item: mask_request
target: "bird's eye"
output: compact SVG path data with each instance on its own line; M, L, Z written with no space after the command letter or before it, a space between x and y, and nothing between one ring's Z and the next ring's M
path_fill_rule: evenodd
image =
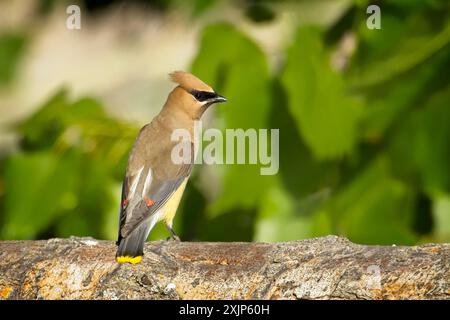
M201 91L197 91L193 93L193 97L194 96L196 100L201 101L203 96L202 92Z
M216 97L216 93L212 92L204 91L193 90L190 92L198 102L203 102L212 98Z

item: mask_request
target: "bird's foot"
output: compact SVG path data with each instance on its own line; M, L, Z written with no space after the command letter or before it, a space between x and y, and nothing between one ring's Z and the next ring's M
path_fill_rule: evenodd
M168 241L174 241L179 242L181 241L179 237L177 235L173 235L169 237L165 240Z
M180 239L173 229L172 226L166 223L166 226L169 231L170 231L171 235L171 237L169 237L165 240L170 241L175 241L179 242L180 240Z

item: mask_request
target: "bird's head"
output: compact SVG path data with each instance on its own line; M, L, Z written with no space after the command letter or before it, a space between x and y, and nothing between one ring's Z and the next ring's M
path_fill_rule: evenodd
M214 91L211 87L193 75L189 73L181 71L177 71L170 74L170 79L179 85L173 90L169 96L166 106L170 108L175 108L188 114L192 119L199 119L209 106L215 103L226 102L227 99Z

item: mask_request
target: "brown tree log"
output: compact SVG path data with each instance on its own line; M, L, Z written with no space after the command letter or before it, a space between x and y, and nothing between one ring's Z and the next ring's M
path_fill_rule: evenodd
M146 243L144 260L140 265L119 264L114 261L116 247L113 242L96 240L88 238L53 239L46 241L0 241L0 299L450 299L450 244L430 244L412 247L396 246L370 246L353 244L346 239L334 236L281 243L220 243L159 241Z

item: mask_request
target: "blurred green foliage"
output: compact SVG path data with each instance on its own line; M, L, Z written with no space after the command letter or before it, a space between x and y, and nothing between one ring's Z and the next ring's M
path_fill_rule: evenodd
M281 76L281 80L289 99L288 107L299 131L308 146L318 160L335 159L351 152L357 139L356 127L361 117L361 107L356 99L346 93L346 88L342 77L331 69L327 55L324 50L319 31L306 28L300 28L295 38L293 45L288 49L286 65Z
M3 238L20 239L31 239L56 235L66 237L75 234L93 235L111 238L116 230L109 221L116 219L117 213L110 215L115 200L113 190L114 183L121 178L130 145L137 133L137 128L120 122L107 116L100 105L94 99L84 98L74 102L68 102L66 90L62 90L30 117L16 127L21 137L21 151L9 155L2 163L2 181L6 191L2 200L2 223L0 231Z
M4 33L0 33L0 85L4 85L10 82L13 78L15 69L23 53L26 42L26 36L21 33L15 33L8 32Z
M329 234L345 235L355 242L373 244L412 244L428 241L450 241L450 92L448 71L450 67L450 30L449 7L446 1L388 1L382 12L382 30L368 30L365 25L367 1L356 1L336 23L326 27L300 26L285 50L279 66L270 69L266 53L244 32L227 23L208 25L202 32L198 52L192 64L192 71L230 99L227 104L216 108L215 128L280 128L280 172L274 176L260 176L258 165L214 165L221 191L216 198L210 199L202 186L198 168L194 172L175 221L175 228L184 240L249 241L282 241ZM116 237L120 185L130 147L139 127L108 116L99 103L89 97L70 102L63 89L13 130L20 136L20 151L10 153L0 161L0 239L28 239L80 235L112 239ZM23 41L19 38L0 37L0 56L11 60L12 64L0 63L0 82L10 78ZM244 9L251 20L263 23L276 19L277 11L267 2L256 2ZM356 52L343 57L345 66L337 68L330 62L342 43L342 39L349 35L356 40ZM196 1L197 14L204 14L213 1ZM157 226L149 238L158 239L168 236L163 226Z

